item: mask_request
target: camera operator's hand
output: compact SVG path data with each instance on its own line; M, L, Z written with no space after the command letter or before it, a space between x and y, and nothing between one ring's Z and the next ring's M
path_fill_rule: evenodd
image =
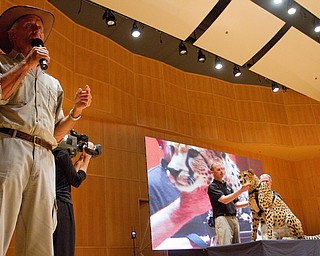
M91 158L92 156L84 151L86 150L85 147L83 147L82 152L79 159L78 159L76 163L79 162L79 169L84 170L82 171L86 172ZM94 150L95 146L92 142L88 142L87 144L88 148Z

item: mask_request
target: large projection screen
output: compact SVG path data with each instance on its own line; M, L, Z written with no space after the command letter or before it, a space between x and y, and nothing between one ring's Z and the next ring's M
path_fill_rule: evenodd
M254 170L257 175L262 174L262 165L261 161L240 156L225 152L221 152L211 149L200 148L200 147L149 137L145 137L150 215L152 250L198 249L217 245L214 227L209 226L208 220L212 213L210 202L207 193L207 188L213 179L209 169L212 163L218 158L223 160L226 171L225 180L234 190L238 189L240 185L238 177L239 172L250 168ZM251 215L250 208L246 207L238 210L237 217L239 218L241 242L249 242L251 239ZM248 192L241 194L239 199L244 201L248 199Z

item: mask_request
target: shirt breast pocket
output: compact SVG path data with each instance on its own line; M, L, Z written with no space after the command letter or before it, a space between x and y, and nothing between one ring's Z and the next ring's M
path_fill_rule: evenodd
M56 91L52 88L49 88L48 91L48 107L50 111L50 112L55 113L57 106L57 99L58 95Z

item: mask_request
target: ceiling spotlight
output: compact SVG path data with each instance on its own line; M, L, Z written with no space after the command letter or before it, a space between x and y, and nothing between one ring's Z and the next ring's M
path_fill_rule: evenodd
M233 72L234 76L237 77L241 76L241 74L242 74L238 65L234 65Z
M275 0L273 1L275 5L276 3L277 5L282 3L284 1L282 0Z
M288 0L288 6L287 11L289 15L292 15L296 13L297 9L297 5L290 0Z
M317 34L318 33L320 32L320 22L319 21L315 21L314 24L314 30Z
M188 53L188 52L187 48L183 42L182 40L179 45L179 55L187 55Z
M216 55L215 64L215 68L219 70L223 67L222 63L219 57L217 56Z
M135 22L134 21L133 26L131 31L131 35L136 38L140 36L141 34L141 32L139 28L138 27L137 23Z
M280 88L279 89L279 85L275 82L273 80L272 85L272 91L274 92L278 92Z
M203 53L201 49L199 49L198 52L198 57L197 61L203 63L206 61L206 57Z
M112 12L110 12L112 11L108 9L106 10L105 11L105 12L102 18L104 19L102 20L106 20L106 23L108 27L115 26L116 24L116 19Z

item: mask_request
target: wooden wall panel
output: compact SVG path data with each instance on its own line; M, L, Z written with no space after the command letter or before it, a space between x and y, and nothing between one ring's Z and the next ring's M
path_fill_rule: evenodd
M253 89L251 85L236 85L238 86L234 86L235 96L235 97L237 100L246 101L253 101L253 102L257 101L261 102L262 100L262 95L261 91L259 87L253 87Z
M89 77L93 77L97 80L104 82L108 82L110 72L108 63L106 58L100 55L89 49L86 49L81 47L75 46L75 56L74 60L75 64L75 73L81 74Z
M134 72L141 75L146 76L153 78L160 79L162 78L162 64L159 62L152 59L149 59L138 55L134 55Z
M195 91L199 92L208 93L210 94L213 93L212 79L211 79L208 77L194 74L186 73L185 74L185 82L187 90L191 91Z
M136 88L136 95L138 99L141 99L149 101L156 102L161 104L165 104L165 97L164 88L162 80L153 78L148 76L137 74L139 75L135 75L134 79Z
M268 144L269 142L270 132L269 125L261 122L241 122L241 131L242 137L244 142L249 143L253 143Z
M107 242L106 238L107 216L106 210L107 208L105 194L106 188L106 184L104 179L100 177L96 177L92 175L89 175L91 170L88 167L88 175L87 179L83 182L79 188L73 188L72 192L76 226L76 242L77 246L105 247ZM93 159L92 162L96 160L97 159Z
M165 105L147 101L142 100L138 100L136 101L137 109L137 123L140 125L150 127L157 129L163 129L163 130L167 129L166 114L166 110Z
M283 97L285 97L289 94L294 92L288 91L285 93L281 92L281 91L278 93L270 93L271 89L270 87L260 86L259 89L261 96L262 101L268 103L280 104L284 104L283 99Z
M265 126L267 126L269 131L268 141L270 144L279 145L283 145L288 146L292 145L292 138L289 127L288 125L277 124L269 123Z
M265 103L264 104L264 113L266 122L270 123L279 124L288 124L288 120L287 116L286 109L283 104Z
M110 112L112 115L120 120L125 121L131 123L135 123L137 118L136 117L136 111L135 98L131 95L119 89L112 86L110 86L109 94L109 98L105 100L109 100L110 104Z
M184 72L182 72L179 70L171 66L164 64L163 63L162 68L163 80L166 82L185 88L185 79Z
M191 133L191 129L190 131L191 126L190 115L187 111L180 110L179 108L169 107L171 106L166 106L167 122L167 126L169 131L174 131L179 133L183 135L190 135Z
M229 119L219 118L217 118L216 121L217 122L218 136L219 140L223 140L227 142L239 142L243 141L240 124L238 121L234 121Z
M262 102L248 101L237 101L237 104L236 104L238 111L239 116L239 120L244 121L260 122L264 122L266 117L265 116L264 105Z
M51 33L55 33L55 38L57 39L53 41L54 42L49 41L48 46L46 45L50 51L50 58L53 60L60 60L62 61L58 64L64 65L64 67L70 70L73 70L75 65L80 65L77 63L75 63L74 56L75 56L74 49L74 44L71 44L69 40L60 34L54 31Z
M177 86L177 85L166 82L164 85L165 91L165 101L167 106L171 106L183 111L189 111L189 103L187 93L187 89L181 86Z
M120 65L114 61L110 61L110 71L106 70L106 74L110 74L110 84L115 87L122 91L134 96L135 92L134 73L130 70L125 67ZM99 70L98 68L97 72L104 72L104 70Z
M109 56L112 61L131 71L133 71L134 59L134 55L126 49L121 46L110 40L106 40L106 38L103 38L103 42L108 41L109 47Z
M216 118L209 115L194 114L190 114L191 125L192 133L192 137L205 138L203 139L210 138L211 140L215 139L218 139L218 131L216 122Z
M216 112L214 107L215 101L215 99L212 94L205 93L201 92L191 91L187 91L187 98L188 102L187 106L189 107L189 112L192 113L196 113L208 115L211 115Z
M290 126L289 129L291 133L293 141L294 146L314 145L319 145L320 141L318 136L319 132L319 126L313 125L301 125L297 126Z
M314 114L313 113L312 106L308 104L309 105L290 105L286 106L286 111L288 119L288 124L291 125L296 125L303 124L301 125L315 124Z
M79 26L78 25L74 31L74 40L73 44L80 47L85 49L90 50L95 53L103 56L108 58L109 56L109 46L110 42L106 40L99 34L86 28Z
M138 182L126 180L112 179L107 179L106 186L106 196L107 228L107 241L108 247L112 248L123 248L131 245L131 232L133 227L139 227L139 218L138 205L139 191L137 188Z
M320 124L320 104L312 104L312 110L316 124Z
M230 83L220 80L216 79L212 79L211 81L213 88L213 93L217 95L223 96L228 98L235 99L235 96L234 85Z
M229 119L236 121L239 121L239 110L237 107L237 101L229 97L226 97L218 95L214 95L212 98L212 102L214 105L214 112L211 112L217 117Z

